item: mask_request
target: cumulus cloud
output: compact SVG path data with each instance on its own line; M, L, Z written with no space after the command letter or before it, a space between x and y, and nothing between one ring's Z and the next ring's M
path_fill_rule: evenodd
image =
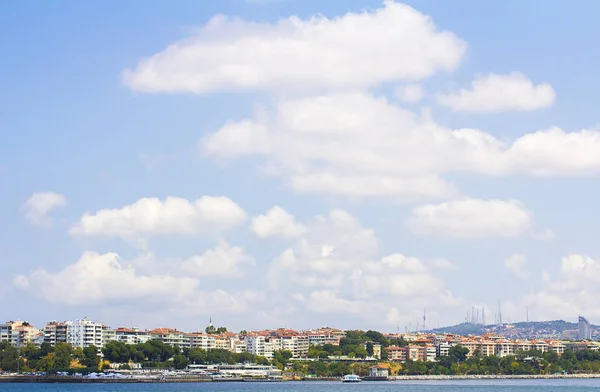
M453 173L466 173L493 176L520 174L543 177L592 175L600 172L600 132L595 130L568 132L555 128L526 134L510 142L500 140L492 135L476 129L449 129L439 125L426 115L420 116L381 97L375 97L367 93L346 93L285 99L277 100L273 106L259 110L253 118L227 122L224 126L201 139L201 149L205 155L217 158L232 159L247 156L263 157L261 167L269 174L281 177L289 187L299 192L371 197L391 197L403 200L412 200L424 198L452 198L459 194L454 185L443 177Z
M439 204L432 204L420 206L414 209L408 225L413 232L422 235L431 235L449 237L458 237L467 238L496 236L501 237L513 237L528 232L532 225L532 215L520 202L512 200L507 201L501 200L486 200L465 198L446 202Z
M182 266L184 271L194 276L234 277L238 277L243 276L245 267L251 267L255 266L255 261L253 257L247 254L242 247L231 246L226 243L222 243L213 249L208 250L201 255L195 256L185 261Z
M259 238L280 237L296 237L303 234L307 228L303 225L297 222L294 216L290 214L282 208L278 206L273 206L266 214L257 216L252 219L251 229Z
M422 99L424 95L424 91L421 85L415 84L411 84L401 87L397 87L394 91L394 95L399 99L405 102L410 103L417 103Z
M152 255L146 255L138 259L127 261L115 253L84 252L80 259L58 271L52 272L42 268L35 270L28 274L15 275L12 280L13 286L22 292L49 302L69 306L93 306L98 309L103 309L111 313L119 313L121 309L127 309L128 313L123 315L119 322L129 321L135 323L148 319L162 323L170 312L182 316L221 314L221 316L248 313L257 304L268 300L260 289L241 288L230 291L224 288L207 290L198 277L221 278L228 278L242 275L235 268L253 264L253 259L243 253L239 248L222 244L215 249L184 262L171 261L161 262L154 259ZM161 318L155 320L155 314L160 314ZM152 310L152 315L148 315L148 309Z
M436 268L444 270L452 270L457 269L457 265L451 261L446 259L441 258L433 261L432 265Z
M282 19L273 24L254 22L219 15L212 18L195 36L173 44L161 52L140 61L134 69L125 71L123 75L125 83L134 90L145 92L176 92L205 93L224 90L303 89L320 86L343 89L373 86L389 81L414 80L428 77L439 71L452 71L458 66L466 49L466 43L450 32L438 30L429 17L404 4L388 0L379 9L347 14L333 19L318 15L304 19L294 16Z
M185 199L176 197L167 197L164 201L154 198L143 198L130 205L115 209L103 209L91 214L86 212L81 218L79 222L70 229L70 234L78 236L94 236L117 237L129 240L163 235L188 235L207 234L224 231L240 225L246 220L246 214L244 210L229 198L204 196L192 202Z
M541 83L536 85L523 74L515 72L507 75L492 74L480 76L473 81L470 89L465 89L447 94L438 94L437 98L440 105L446 106L456 111L475 113L494 113L508 111L531 111L548 107L554 103L557 94L549 83Z
M48 227L52 226L53 222L52 218L47 214L58 208L63 207L67 204L67 200L65 196L54 192L33 193L24 205L25 213L25 218L33 225L41 227Z
M44 269L38 269L27 275L17 275L12 282L21 289L26 289L34 295L52 302L70 305L86 305L116 301L142 300L147 301L161 301L165 298L172 300L180 300L192 294L198 286L198 280L186 277L178 278L165 275L147 275L141 274L132 267L124 264L119 255L115 253L100 254L95 252L85 252L77 262L68 266L56 273L49 272Z
M509 258L505 260L504 264L507 269L515 276L520 279L526 279L530 276L526 268L526 257L521 254L513 254Z
M590 318L600 318L600 310L597 305L597 299L600 294L600 261L587 255L579 254L572 254L561 258L558 273L554 275L544 271L544 278L540 287L525 297L525 304L533 309L540 317L548 319L576 319L580 314Z
M276 291L283 289L290 291L294 302L304 305L308 311L316 313L327 313L349 315L359 315L366 319L377 314L398 313L431 302L454 306L447 301L450 297L443 282L432 274L427 265L418 258L406 256L400 253L393 253L383 257L378 257L379 251L378 240L373 230L362 226L356 218L343 210L333 210L327 215L317 217L307 224L307 231L297 240L295 244L280 254L270 265L267 274L267 288ZM410 297L410 303L402 301Z

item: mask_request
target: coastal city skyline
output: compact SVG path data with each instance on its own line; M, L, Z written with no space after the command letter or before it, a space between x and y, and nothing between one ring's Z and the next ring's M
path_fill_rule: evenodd
M282 326L304 331L316 326L394 332L426 330L468 322L489 325L541 320L600 321L600 249L597 216L600 212L600 120L595 103L600 84L596 68L600 55L591 39L600 31L596 19L600 2L548 2L544 7L519 0L451 2L419 0L184 1L175 6L165 1L84 3L79 1L41 2L23 0L1 2L3 60L0 64L2 114L0 141L0 299L0 322L18 319L40 326L55 318L100 320L110 326L173 327L191 332L211 318L233 330L259 330Z

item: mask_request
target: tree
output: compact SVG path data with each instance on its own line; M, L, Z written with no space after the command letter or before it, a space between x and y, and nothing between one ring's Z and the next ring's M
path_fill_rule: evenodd
M377 331L369 330L365 333L366 336L374 342L378 343L382 345L382 347L386 347L390 345L390 343L388 339L381 333Z
M366 345L366 351L369 357L372 357L374 354L374 347L373 342L367 342Z
M184 369L189 363L188 358L181 354L178 354L173 357L173 364L175 369Z
M107 342L102 350L105 359L111 362L120 363L126 363L131 359L130 350L130 346L122 342L114 341Z
M97 368L99 364L100 360L99 356L98 355L98 349L96 346L92 345L83 349L83 353L84 357L82 364L87 367L93 368Z
M73 348L70 344L66 343L56 343L54 353L56 357L55 362L55 366L57 370L64 369L69 369L72 357Z
M454 360L454 362L462 362L466 360L469 352L469 349L464 347L460 345L458 345L451 347L448 351L448 356Z
M206 362L207 356L206 351L200 348L194 348L189 351L188 358L192 364L202 364Z

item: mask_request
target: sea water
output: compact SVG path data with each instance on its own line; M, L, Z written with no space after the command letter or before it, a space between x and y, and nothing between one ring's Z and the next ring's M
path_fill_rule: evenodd
M583 380L567 379L560 380L467 380L445 381L407 381L385 382L365 382L354 384L344 384L340 382L287 382L265 383L240 382L224 383L166 383L142 384L0 384L0 392L75 392L79 391L94 392L263 392L344 392L348 391L355 392L365 391L382 392L434 392L443 391L458 392L462 391L471 392L485 391L502 392L529 392L558 391L579 392L600 390L600 379L587 379Z

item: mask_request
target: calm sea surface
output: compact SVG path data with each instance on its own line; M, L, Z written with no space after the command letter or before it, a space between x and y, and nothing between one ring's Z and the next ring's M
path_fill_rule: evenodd
M469 392L486 391L509 391L513 392L554 391L567 391L571 392L600 390L600 379L579 380L570 379L566 380L478 380L456 381L412 381L390 382L365 382L358 384L344 384L340 382L294 382L272 383L230 383L134 384L0 384L0 392L73 392L77 391L96 392L196 392L302 392L306 391L317 392L371 391L378 392L408 392L465 391Z

